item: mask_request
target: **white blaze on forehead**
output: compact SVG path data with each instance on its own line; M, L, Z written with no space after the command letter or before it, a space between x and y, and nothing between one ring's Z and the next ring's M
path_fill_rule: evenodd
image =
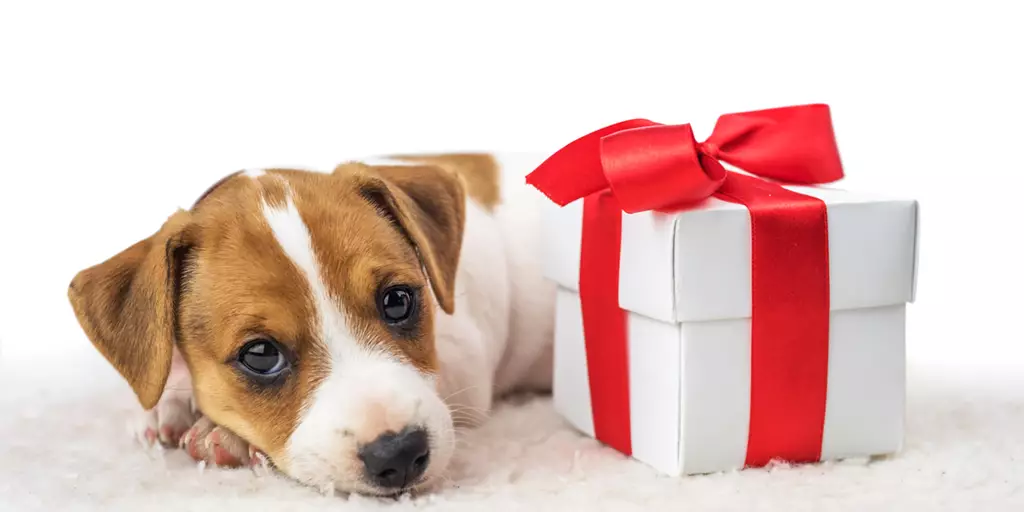
M267 173L262 169L246 169L242 172L247 176L254 179L259 178Z
M286 195L285 204L277 207L269 205L264 199L262 206L263 214L275 237L285 253L305 276L314 302L316 317L313 321L318 321L317 330L321 341L326 344L332 354L350 352L359 348L347 325L343 312L331 298L323 279L318 262L313 249L311 236L307 226L302 219L290 195Z

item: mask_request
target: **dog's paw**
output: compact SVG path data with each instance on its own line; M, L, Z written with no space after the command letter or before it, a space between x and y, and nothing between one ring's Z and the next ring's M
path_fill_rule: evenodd
M268 462L266 456L252 447L244 440L227 429L218 426L204 416L198 419L181 440L181 445L194 460L221 467L232 468L248 466L265 466Z
M156 407L147 411L140 411L135 418L133 431L136 439L146 447L150 447L158 443L165 448L177 447L180 439L184 434L195 422L196 416L193 410L190 396L182 396L175 394L169 394L160 400Z

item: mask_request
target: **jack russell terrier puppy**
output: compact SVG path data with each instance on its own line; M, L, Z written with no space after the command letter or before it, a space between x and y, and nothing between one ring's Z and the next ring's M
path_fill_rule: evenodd
M276 169L237 172L215 184L188 210L177 210L157 231L104 262L80 272L70 284L69 299L86 336L131 386L141 404L138 433L146 442L185 447L194 458L222 466L239 466L269 459L275 467L296 480L322 489L385 495L426 488L438 480L453 455L458 421L490 408L493 397L515 391L545 391L551 388L554 287L540 273L540 194L526 185L523 177L541 161L532 158L475 154L438 154L346 163L329 173Z

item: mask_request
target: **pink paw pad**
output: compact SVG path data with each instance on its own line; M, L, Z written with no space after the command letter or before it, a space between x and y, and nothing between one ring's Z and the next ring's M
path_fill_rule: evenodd
M182 439L182 444L188 453L194 460L199 461L204 460L198 449L198 433L196 428L191 428Z
M166 444L171 445L177 444L181 436L182 432L173 428L169 426L165 426L160 429L160 441Z
M213 457L213 461L217 466L234 467L242 465L240 460L221 446L222 440L218 431L214 431L208 436L209 441L212 446Z

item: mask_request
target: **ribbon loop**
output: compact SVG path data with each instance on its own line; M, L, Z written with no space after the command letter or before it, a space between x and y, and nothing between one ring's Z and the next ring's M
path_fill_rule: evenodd
M690 125L666 125L643 119L629 120L602 128L579 138L551 156L527 177L527 183L533 185L561 206L603 190L611 189L625 212L664 210L700 201L714 194L724 182L727 173L721 162L729 163L760 177L791 183L812 184L828 183L842 178L843 174L832 126L829 107L825 105L804 105L724 115L718 119L713 133L705 142L697 144Z
M836 143L829 107L823 104L814 104L723 115L717 121L714 131L704 144L719 148L719 159L757 176L787 183L810 184L822 184L837 181L843 177L841 161Z
M658 125L632 129L611 134L602 138L600 148L601 164L610 187L625 212L630 213L661 209L702 200L716 191L725 179L725 170L719 165L703 166L707 160L700 153L689 124L677 125Z

